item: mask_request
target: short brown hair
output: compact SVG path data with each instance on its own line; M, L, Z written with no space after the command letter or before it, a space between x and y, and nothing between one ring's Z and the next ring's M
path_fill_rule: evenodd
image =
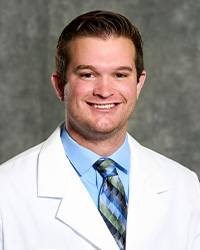
M140 34L137 28L125 17L120 14L107 11L92 11L79 16L73 20L65 27L60 36L58 42L56 53L56 68L57 72L60 76L64 84L66 83L66 74L69 62L70 62L70 45L73 40L79 37L99 37L105 39L112 36L123 36L132 40L136 50L136 55L135 62L137 73L137 80L138 82L144 67L143 57L142 40Z

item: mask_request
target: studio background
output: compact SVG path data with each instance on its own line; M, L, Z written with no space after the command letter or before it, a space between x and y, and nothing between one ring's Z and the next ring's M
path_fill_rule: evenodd
M47 138L64 118L64 106L57 97L51 84L50 78L55 69L55 51L58 38L62 30L73 18L82 13L97 9L103 9L118 12L128 17L138 28L143 38L144 44L144 58L147 75L146 82L139 98L135 112L128 124L128 132L142 144L180 163L193 170L200 176L200 99L200 86L199 82L200 76L200 2L196 0L187 1L175 0L103 0L99 1L95 0L75 0L71 1L63 0L0 0L0 104L1 108L0 129L0 159L1 163L21 152L41 142Z

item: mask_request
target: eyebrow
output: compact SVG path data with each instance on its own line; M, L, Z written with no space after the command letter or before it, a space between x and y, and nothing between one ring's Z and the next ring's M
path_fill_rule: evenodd
M89 69L93 71L96 71L96 68L94 66L90 65L80 65L76 67L74 71L76 72L83 69Z
M115 69L117 71L120 70L118 71L123 70L131 72L133 71L131 67L127 66L122 66L118 67Z
M94 66L90 65L80 65L76 67L74 71L76 72L83 69L89 69L93 71L97 71L97 70ZM120 66L112 70L115 71L121 71L123 70L131 72L133 71L131 67L127 66Z

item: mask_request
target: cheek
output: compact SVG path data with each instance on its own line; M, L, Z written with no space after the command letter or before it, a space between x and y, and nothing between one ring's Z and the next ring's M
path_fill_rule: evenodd
M80 82L67 83L69 84L67 90L66 88L67 96L68 94L70 98L71 97L78 99L79 98L84 98L82 97L86 96L92 92L92 89L90 85L80 81Z
M127 101L127 102L134 101L137 99L137 88L135 84L133 83L129 83L131 84L126 84L128 85L121 86L120 91L124 97Z

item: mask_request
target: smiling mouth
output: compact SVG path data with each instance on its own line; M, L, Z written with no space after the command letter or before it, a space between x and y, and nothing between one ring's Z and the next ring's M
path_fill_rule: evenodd
M114 103L110 104L91 104L89 105L97 109L109 109L114 108L117 104L118 103Z

